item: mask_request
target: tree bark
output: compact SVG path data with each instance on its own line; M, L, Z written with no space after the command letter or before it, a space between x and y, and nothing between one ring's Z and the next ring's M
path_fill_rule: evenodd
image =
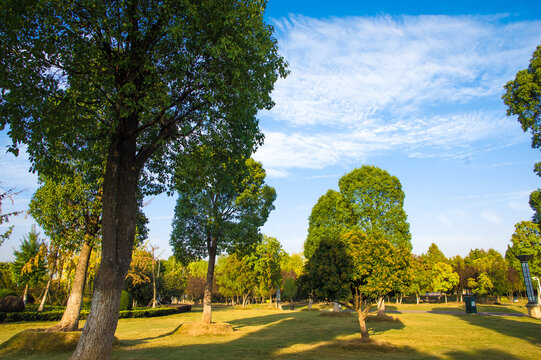
M39 312L43 311L44 306L49 290L52 278L52 274L51 274L47 282L46 287L39 306L37 311Z
M26 307L28 295L28 291L29 285L27 284L26 283L25 288L23 295L23 302Z
M379 297L377 303L377 315L380 316L385 316L385 301L384 297Z
M416 300L418 306L420 302L420 298L419 294L416 294Z
M96 278L91 309L76 349L71 358L72 360L93 359L109 359L115 332L118 322L119 306L122 288L130 265L135 234L137 207L137 196L140 168L136 160L136 143L135 132L137 125L137 119L127 118L120 118L118 126L117 134L112 137L108 155L104 179L103 192L102 243L102 258Z
M212 238L210 241L209 252L208 250L209 255L208 268L205 287L203 303L203 323L207 324L211 324L212 320L212 291L213 285L214 273L216 254L216 246L212 246L216 243L216 239Z
M84 241L77 263L74 282L68 300L67 305L61 320L58 324L48 329L47 331L78 331L80 311L82 304L84 290L88 266L93 247L88 243Z

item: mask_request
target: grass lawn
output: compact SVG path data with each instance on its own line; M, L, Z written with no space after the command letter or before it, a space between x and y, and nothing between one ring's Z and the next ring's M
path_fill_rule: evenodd
M116 335L119 340L112 353L112 359L216 359L221 360L258 359L468 359L476 357L483 359L541 359L541 321L525 317L467 315L461 305L451 304L389 305L388 310L424 310L430 313L409 313L393 314L397 321L369 321L373 343L368 345L359 342L359 327L355 316L323 316L317 311L284 311L257 309L239 310L223 307L214 309L213 321L230 323L236 331L232 334L211 336L188 336L176 330L185 322L199 321L202 316L201 309L196 307L191 312L163 317L139 319L120 319ZM46 327L51 323L0 324L0 344L15 334L27 328ZM0 359L69 359L70 353L8 354L0 355ZM519 307L487 305L478 307L478 311L512 313L524 311ZM429 311L445 311L454 313L440 314Z

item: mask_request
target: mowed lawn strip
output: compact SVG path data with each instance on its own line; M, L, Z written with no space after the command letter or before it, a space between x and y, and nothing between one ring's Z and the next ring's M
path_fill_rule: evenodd
M430 313L412 313L392 314L396 321L379 321L369 320L370 335L374 343L366 345L359 342L359 328L356 316L322 316L318 311L283 311L262 309L234 310L229 307L215 308L214 321L230 323L236 331L232 334L209 336L189 336L179 331L183 323L200 321L202 314L200 309L194 308L193 312L156 318L136 319L120 319L116 335L118 342L112 353L112 359L220 359L357 359L457 359L474 357L497 359L539 359L541 352L541 321L525 317L469 315L464 313L464 308L455 304L388 305L389 310L414 310L435 311ZM0 324L0 342L4 342L16 333L28 328L47 327L52 323ZM3 354L0 358L13 359L69 359L70 353L32 353L28 354ZM504 313L510 309L501 306L490 306L490 312ZM436 311L456 311L452 314L440 314Z

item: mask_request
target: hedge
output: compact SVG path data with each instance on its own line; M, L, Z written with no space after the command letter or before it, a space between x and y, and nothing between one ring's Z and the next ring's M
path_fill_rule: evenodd
M54 310L56 311L32 312L6 313L0 313L0 322L21 322L26 321L30 322L41 321L59 321L62 317L64 310ZM119 311L119 318L143 318L163 316L186 312L191 310L191 304L178 307L171 307L147 308L130 310ZM80 319L83 320L87 318L89 311L87 310L81 310L80 315Z

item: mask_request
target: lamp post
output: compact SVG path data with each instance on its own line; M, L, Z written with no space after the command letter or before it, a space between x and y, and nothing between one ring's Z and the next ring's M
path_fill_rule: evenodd
M541 319L541 305L538 300L535 296L532 284L532 278L530 274L529 268L528 261L532 259L534 255L516 255L516 257L521 263L522 270L528 299L528 304L526 304L528 311L528 315L534 318Z
M538 282L538 286L537 299L538 304L541 304L541 285L540 281L538 277L532 277L532 279Z

